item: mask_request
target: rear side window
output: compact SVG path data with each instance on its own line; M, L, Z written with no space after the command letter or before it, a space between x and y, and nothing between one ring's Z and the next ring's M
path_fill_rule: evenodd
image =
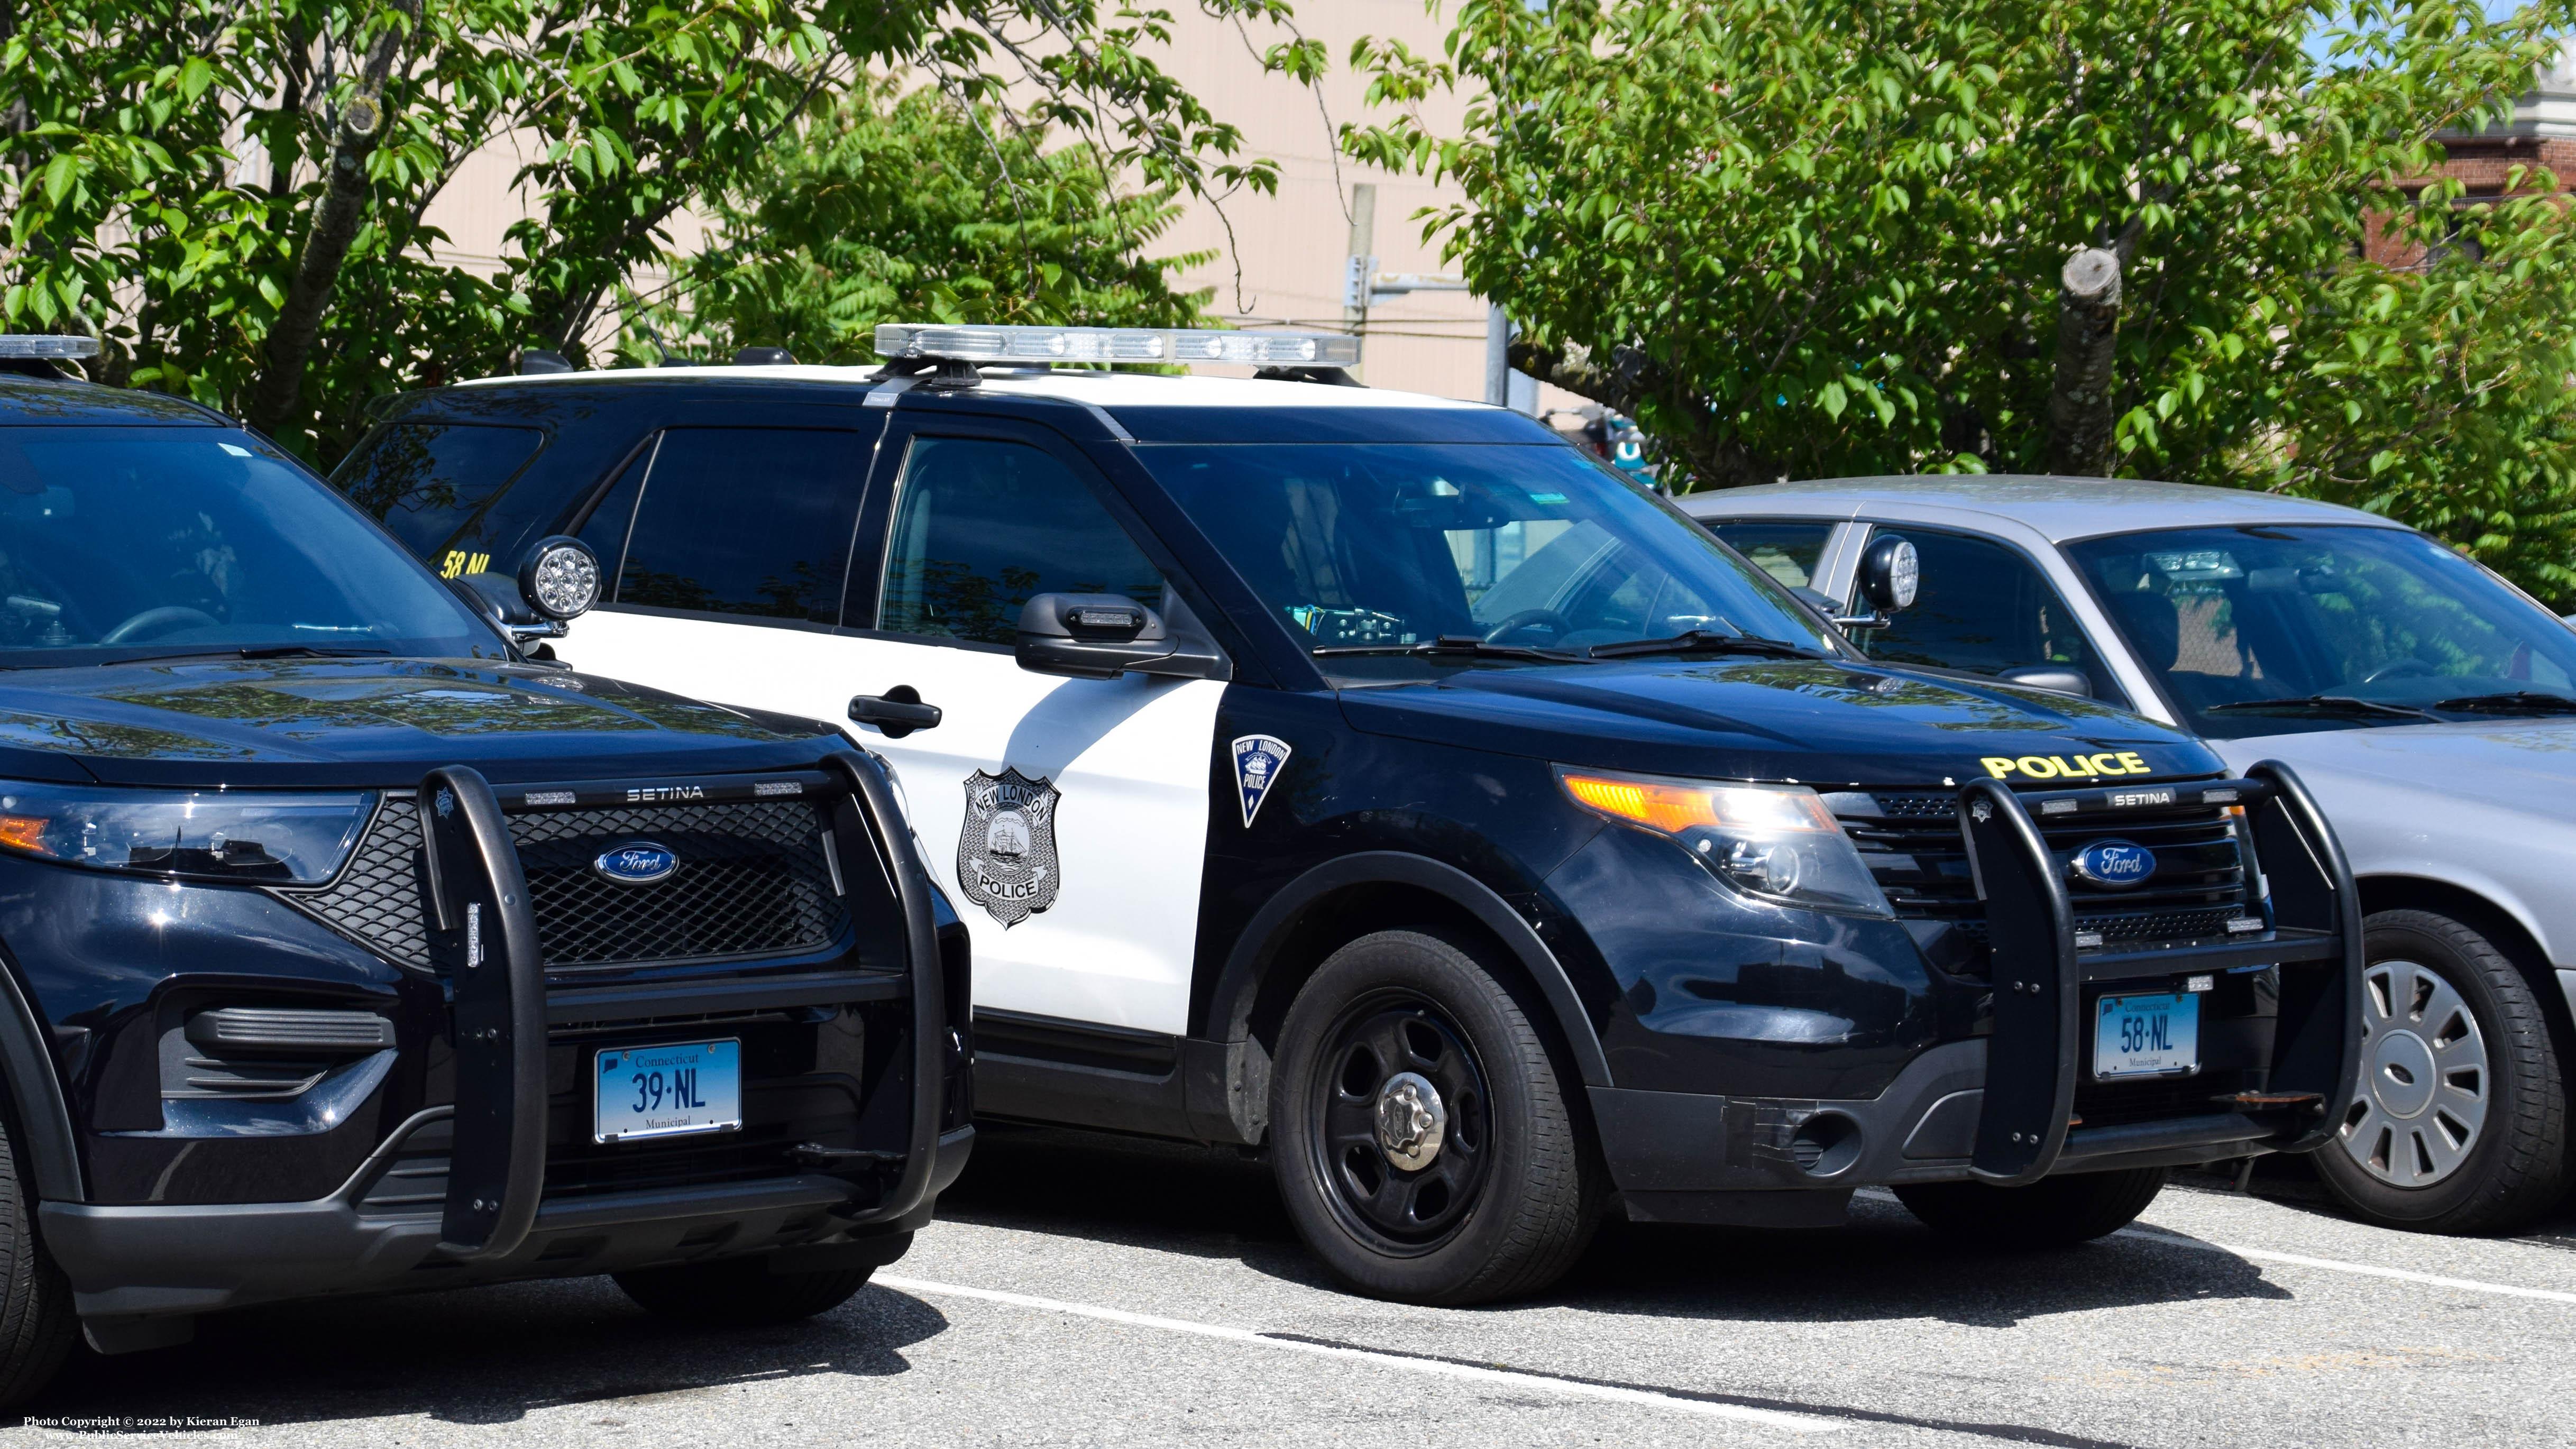
M856 434L830 430L682 428L665 431L649 455L617 573L614 602L722 614L836 623L850 540L861 457ZM594 514L585 534L603 542L613 523L619 489Z
M355 456L333 479L334 484L416 554L450 577L488 569L489 557L460 550L442 554L459 532L534 457L546 435L536 428L433 423L403 423L386 428L373 447Z
M1003 645L1013 644L1021 606L1038 593L1114 593L1159 605L1164 585L1160 575L1079 477L1053 456L1030 445L989 440L917 438L908 451L887 556L878 627L889 632Z
M1730 520L1706 522L1712 532L1778 581L1792 588L1813 588L1826 544L1836 524L1829 522Z

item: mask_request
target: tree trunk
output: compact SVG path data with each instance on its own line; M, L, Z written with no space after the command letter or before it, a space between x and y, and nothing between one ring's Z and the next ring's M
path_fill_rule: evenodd
M2047 468L2051 473L2078 476L2108 476L2113 432L2112 399L2116 329L2121 298L2122 263L2112 251L2095 248L2077 250L2062 268L2059 324L2053 385L2048 408Z
M383 25L372 41L356 85L343 106L323 197L314 212L286 298L264 341L264 367L245 411L248 423L273 437L296 411L301 382L345 260L362 223L371 191L366 164L385 129L382 95L385 83L418 15L418 0L387 0L404 23Z

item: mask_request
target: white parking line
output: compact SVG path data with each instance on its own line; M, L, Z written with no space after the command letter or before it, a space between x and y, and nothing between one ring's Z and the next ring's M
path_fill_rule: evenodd
M1148 1315L1105 1307L879 1273L872 1279L876 1284L903 1292L980 1300L1144 1328L1229 1341L1516 1389L1733 1419L1800 1433L1832 1432L1847 1426L1830 1420L1740 1404L1697 1399L1639 1389L1327 1344L1236 1327Z
M2180 1247L2308 1268L2478 1292L2576 1305L2576 1293L2436 1275L2338 1260L2331 1260L2194 1238L2170 1230L2148 1227L2131 1227L2118 1230L2113 1236L2135 1238ZM1899 1203L1892 1190L1865 1186L1855 1195L1875 1201Z
M2115 1236L2133 1237L2185 1247L2327 1271L2397 1280L2441 1287L2576 1305L2576 1293L2465 1279L2306 1256L2190 1238L2164 1230L2129 1228L2120 1230Z

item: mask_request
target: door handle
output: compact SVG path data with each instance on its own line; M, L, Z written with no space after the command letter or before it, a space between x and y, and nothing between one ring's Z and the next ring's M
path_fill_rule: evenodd
M897 685L878 695L856 695L850 701L847 713L851 721L874 727L889 738L900 739L917 730L934 728L941 723L943 712L938 706L922 703L920 693L910 685Z

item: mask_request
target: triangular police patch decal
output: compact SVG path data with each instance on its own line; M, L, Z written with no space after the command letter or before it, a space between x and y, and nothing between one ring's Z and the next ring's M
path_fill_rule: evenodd
M1249 828L1293 751L1287 743L1275 737L1256 734L1236 738L1230 743L1245 827Z

